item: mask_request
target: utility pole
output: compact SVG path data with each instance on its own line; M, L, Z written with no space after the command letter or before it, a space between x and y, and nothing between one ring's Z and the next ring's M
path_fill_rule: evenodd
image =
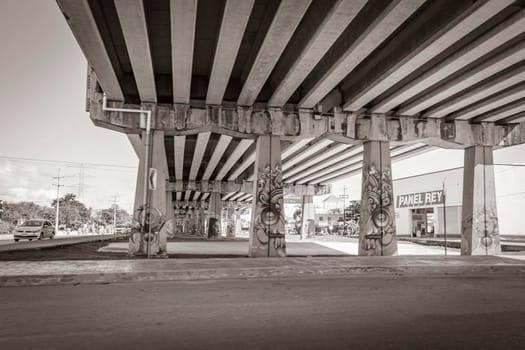
M346 200L348 196L346 194L346 185L343 185L343 196L339 195L339 197L343 199L343 215L344 231L343 235L347 235L348 232L347 231L346 212Z
M60 187L62 187L65 185L61 185L60 182L61 179L65 177L64 176L60 176L60 169L59 167L57 177L53 177L53 179L56 179L57 183L52 185L55 186L56 186L57 190L56 205L55 226L55 233L58 233L59 225L59 195Z
M444 179L442 186L443 195L442 193L443 199L443 209L444 229L444 238L445 252L445 256L447 256L447 236L446 217L446 198L445 185L445 181Z
M114 195L113 198L113 229L114 233L116 232L117 216L117 212L118 196Z

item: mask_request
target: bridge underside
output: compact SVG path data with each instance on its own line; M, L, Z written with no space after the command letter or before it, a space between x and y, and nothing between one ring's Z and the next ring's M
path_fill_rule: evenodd
M465 177L463 203L463 254L497 253L499 247L497 225L487 230L487 212L496 217L492 162L492 149L525 142L525 13L523 0L394 0L390 1L340 0L57 0L59 5L89 63L87 107L94 124L127 134L140 161L136 197L136 209L147 201L172 221L182 212L186 228L212 236L219 234L223 206L228 214L227 235L234 233L239 209L251 205L250 252L252 256L285 255L283 195L292 194L303 196L303 213L309 213L312 195L329 193L330 184L361 172L363 178L360 255L393 255L397 249L392 187L391 163L438 147L465 149ZM145 197L141 187L148 167L157 168L160 186ZM151 112L151 133L146 133L146 116L135 112L140 109ZM307 236L308 215L303 215L303 236Z

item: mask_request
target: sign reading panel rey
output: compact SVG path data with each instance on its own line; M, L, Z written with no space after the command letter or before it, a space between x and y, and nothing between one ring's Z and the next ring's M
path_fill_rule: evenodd
M443 190L436 190L434 191L430 191L399 195L397 197L396 206L397 208L412 207L427 207L434 206L439 204L443 204L444 201Z

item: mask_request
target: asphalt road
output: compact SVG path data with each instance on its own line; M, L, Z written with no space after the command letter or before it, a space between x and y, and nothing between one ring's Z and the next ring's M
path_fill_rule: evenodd
M525 349L525 281L516 276L452 278L448 277L420 278L412 277L394 278L356 277L303 279L229 280L194 282L139 283L121 284L8 288L0 288L0 349L370 349Z

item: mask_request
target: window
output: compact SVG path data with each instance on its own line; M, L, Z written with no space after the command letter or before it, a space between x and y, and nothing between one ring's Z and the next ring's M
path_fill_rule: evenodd
M323 221L324 219L324 217L320 216L319 219L319 221Z

